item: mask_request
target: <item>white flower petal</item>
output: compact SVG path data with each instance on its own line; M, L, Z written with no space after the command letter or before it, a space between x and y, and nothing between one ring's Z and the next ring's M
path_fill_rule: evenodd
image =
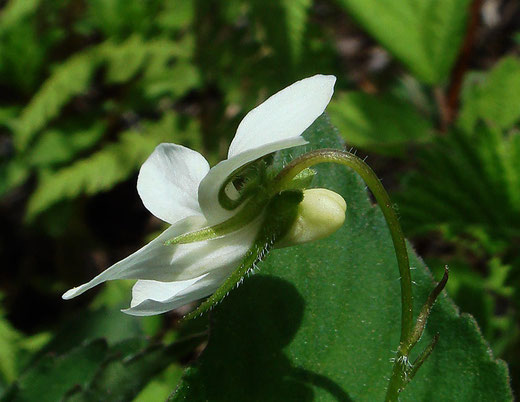
M181 234L196 230L206 226L206 220L201 216L193 216L176 223L151 242L128 257L110 267L87 283L66 292L62 297L66 299L70 299L108 280L121 279L145 279L161 281L176 281L193 279L212 271L221 269L233 265L237 266L255 239L259 226L259 221L254 222L236 232L227 235L220 238L186 244L164 246L165 241Z
M336 78L331 75L315 75L315 76L298 81L268 98L265 102L249 112L241 122L229 149L228 158L249 150L271 143L299 136L323 113L332 96Z
M198 192L198 200L201 208L209 224L213 225L221 222L234 215L237 211L229 211L221 207L217 197L222 185L231 173L243 165L276 151L308 143L300 136L324 111L332 96L336 78L331 75L317 75L297 82L270 97L263 103L248 113L239 125L237 132L230 146L228 154L229 159L221 162L212 168L200 184Z
M166 282L148 281L138 281L134 286L132 293L133 296L130 308L122 311L128 314L138 316L145 316L159 314L178 308L188 303L205 297L211 295L237 266L230 265L223 269L206 274L194 279L185 281Z
M175 247L165 246L164 242L169 239L184 233L198 229L205 224L205 219L201 216L194 216L183 220L171 226L160 235L149 243L129 256L113 265L95 277L90 281L82 285L69 290L62 297L65 299L70 299L77 296L94 287L108 280L121 279L160 279L171 270L170 264Z
M267 144L254 149L248 150L226 160L222 161L212 168L200 184L198 194L198 199L201 210L211 226L222 222L234 215L237 210L231 211L227 210L221 207L218 199L218 195L221 187L231 173L250 162L276 151L306 144L308 142L302 137L298 136L280 141Z
M160 302L165 302L171 299L175 296L193 285L209 274L208 273L192 279L180 281L166 282L151 280L138 280L132 288L132 294L131 307L134 307L140 304L146 300L152 300Z
M171 224L190 216L202 214L197 200L197 191L200 183L209 170L209 165L205 158L197 152L179 145L163 143L156 147L154 151L141 167L137 182L137 190L146 208L157 217Z

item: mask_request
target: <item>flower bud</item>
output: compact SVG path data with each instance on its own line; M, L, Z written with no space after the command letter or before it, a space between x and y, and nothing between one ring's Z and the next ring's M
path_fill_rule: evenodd
M317 189L310 189L302 191L304 198L298 206L297 216L291 227L286 234L276 245L277 248L285 247L304 243L324 238L332 234L340 228L345 220L346 204L345 200L338 194L332 191L325 189L319 188Z

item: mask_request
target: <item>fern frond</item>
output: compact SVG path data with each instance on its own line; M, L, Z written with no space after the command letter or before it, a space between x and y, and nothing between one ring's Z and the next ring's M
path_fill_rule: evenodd
M304 39L308 13L309 9L312 4L312 0L285 0L281 2L281 6L285 9L287 32L290 42L290 46L293 60L297 63L300 61L304 45Z
M14 381L18 374L17 360L19 352L19 342L21 338L21 334L16 331L5 317L5 313L0 305L0 346L2 353L0 356L0 377L10 382ZM2 295L0 293L0 301Z
M286 60L287 65L286 68L293 66L299 61L303 48L304 43L303 39L304 37L308 10L311 4L310 0L254 0L250 2L252 7L251 14L258 22L262 32L258 36L260 37L265 36L265 43L276 52L276 57L282 60ZM279 16L279 18L273 18L273 14Z
M419 154L421 168L407 177L403 184L404 189L397 196L403 224L410 233L421 233L432 229L444 227L454 234L466 234L477 228L489 234L491 238L508 241L513 237L520 237L520 166L518 162L520 155L520 136L518 132L505 133L499 129L480 124L474 134L457 131L442 139L438 139L433 146Z
M77 54L55 69L51 76L33 98L23 111L16 124L16 128L14 138L14 142L17 149L21 151L25 150L38 132L50 121L58 115L63 106L75 96L85 92L89 86L91 77L96 68L99 64L100 60L97 53L97 48L93 48L84 52Z
M70 162L78 153L83 152L91 148L100 141L106 128L106 124L102 121L98 120L87 126L77 122L70 122L52 129L46 130L41 134L25 155L25 159L28 166L38 168L49 167Z
M178 43L167 39L160 39L145 41L138 35L134 35L122 43L107 41L73 56L58 67L53 72L23 111L17 121L14 139L16 148L20 151L25 151L34 138L50 121L59 116L61 109L75 96L87 92L92 77L97 68L104 64L107 68L105 78L108 83L121 83L130 80L146 66L144 78L150 80L157 79L157 75L168 78L168 82L161 81L159 86L153 82L154 86L149 91L153 94L161 91L164 86L178 93L186 90L187 86L195 85L198 81L198 76L195 69L185 61L179 64L181 70L178 74L186 74L182 79L175 79L170 62L176 58L186 60L191 54L192 46L186 47L187 42Z
M148 52L148 47L146 42L138 35L134 35L122 43L116 43L111 41L104 44L100 51L101 55L106 63L106 71L105 78L108 83L121 83L129 80L139 72L144 62Z
M7 30L17 25L24 19L30 15L36 12L41 0L10 0L0 12L0 32Z
M509 129L520 120L520 68L520 58L516 57L505 57L495 66L489 72L478 74L469 74L466 80L462 94L462 105L458 125L467 131L472 131L480 119L490 121L497 125L503 129Z
M108 190L116 184L126 179L135 172L158 144L165 141L183 143L198 137L196 127L191 127L179 134L177 116L173 114L166 114L160 121L144 123L142 132L133 130L122 133L118 142L108 145L92 155L57 171L42 174L37 188L30 198L27 208L26 216L29 221L37 215L52 205L60 201L77 197L81 195L89 195Z

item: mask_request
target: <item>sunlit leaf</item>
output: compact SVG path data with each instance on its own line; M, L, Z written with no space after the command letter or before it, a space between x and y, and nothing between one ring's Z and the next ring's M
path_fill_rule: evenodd
M42 0L10 0L1 11L0 16L0 32L11 28L15 25L20 23L21 20L35 12L41 1Z
M108 351L107 344L101 340L96 340L83 346L79 346L68 353L60 356L49 355L44 357L22 375L17 381L11 389L8 394L3 396L3 400L8 401L30 401L37 400L43 402L47 401L52 402L59 400L69 389L77 385L83 384L87 384L94 375L102 361L105 359Z
M402 153L407 144L427 141L432 137L433 129L428 121L417 112L412 105L389 95L378 96L366 94L361 92L351 92L335 97L328 108L332 122L339 130L347 144L366 149L387 153Z
M420 233L443 226L456 234L468 233L472 229L481 228L486 238L508 242L519 236L520 211L520 136L517 132L506 135L501 129L480 124L472 134L454 131L444 138L439 138L432 146L420 152L420 170L410 173L404 182L404 187L399 196L399 201L403 224L410 233ZM481 242L485 247L487 242Z
M27 147L39 130L40 130L52 119L56 117L67 102L68 102L75 96L85 92L89 86L91 77L99 61L95 52L86 51L73 56L66 62L57 67L49 79L45 82L41 88L22 112L16 123L16 129L14 139L15 145L19 150L23 150Z
M462 94L462 107L460 112L459 123L464 129L468 131L473 130L478 120L483 119L493 123L499 127L505 129L511 128L514 124L520 120L520 59L513 57L503 58L491 71L482 74L470 75L466 81L464 90Z
M27 209L27 217L31 219L54 203L76 197L82 194L93 194L110 189L114 185L126 179L136 171L157 145L162 142L174 142L187 143L197 149L197 135L193 126L184 128L184 131L180 132L177 127L178 121L174 114L165 114L161 120L155 123L147 123L143 132L133 131L128 131L121 134L119 141L106 146L99 151L88 157L59 170L55 173L50 173L41 177L41 181L30 199Z
M191 352L200 344L204 336L196 336L178 341L168 346L160 345L154 345L133 354L129 354L124 358L116 356L108 361L103 365L89 384L68 395L63 401L73 402L101 400L106 401L128 401L137 395L152 378L163 370Z
M430 84L441 83L446 80L460 48L464 34L470 0L337 0L370 34L423 81Z
M13 381L16 377L18 368L17 365L17 357L19 346L19 340L21 339L21 335L16 331L5 317L5 313L1 307L0 309L0 351L3 353L0 353L0 381L3 380L7 382Z
M15 158L9 161L3 162L0 166L0 197L12 189L22 184L28 178L30 174L30 170L24 161Z
M88 149L95 145L101 138L105 129L103 122L97 121L89 127L73 126L75 125L64 126L57 129L45 130L28 152L26 158L28 164L34 166L51 166L57 164L69 162L80 152Z

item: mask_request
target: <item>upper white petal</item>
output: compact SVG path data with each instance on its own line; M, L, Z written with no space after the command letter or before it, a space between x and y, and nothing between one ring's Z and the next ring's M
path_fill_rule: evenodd
M199 204L208 222L212 225L222 222L232 216L237 211L229 211L221 207L217 197L221 187L231 173L248 163L273 152L308 143L300 136L324 111L332 96L336 77L329 75L316 75L297 82L275 94L247 114L240 124L228 151L228 159L221 162L211 169L199 186L198 196Z
M179 145L162 143L153 152L141 167L137 182L137 190L146 208L157 217L171 224L190 216L202 214L197 198L197 191L200 183L209 170L209 165L205 158L197 152Z
M266 144L299 136L323 113L332 96L336 78L331 75L315 75L315 76L298 81L273 95L260 105L249 112L240 123L235 136L229 148L228 157L234 156L248 150L257 148Z
M162 281L174 281L194 279L209 272L226 269L230 266L236 267L252 244L257 234L260 223L258 219L238 231L216 239L184 244L165 246L165 241L176 236L207 226L205 219L201 216L193 216L176 223L151 242L131 255L107 269L87 283L66 292L62 297L66 299L70 299L108 280L121 279L144 279Z

